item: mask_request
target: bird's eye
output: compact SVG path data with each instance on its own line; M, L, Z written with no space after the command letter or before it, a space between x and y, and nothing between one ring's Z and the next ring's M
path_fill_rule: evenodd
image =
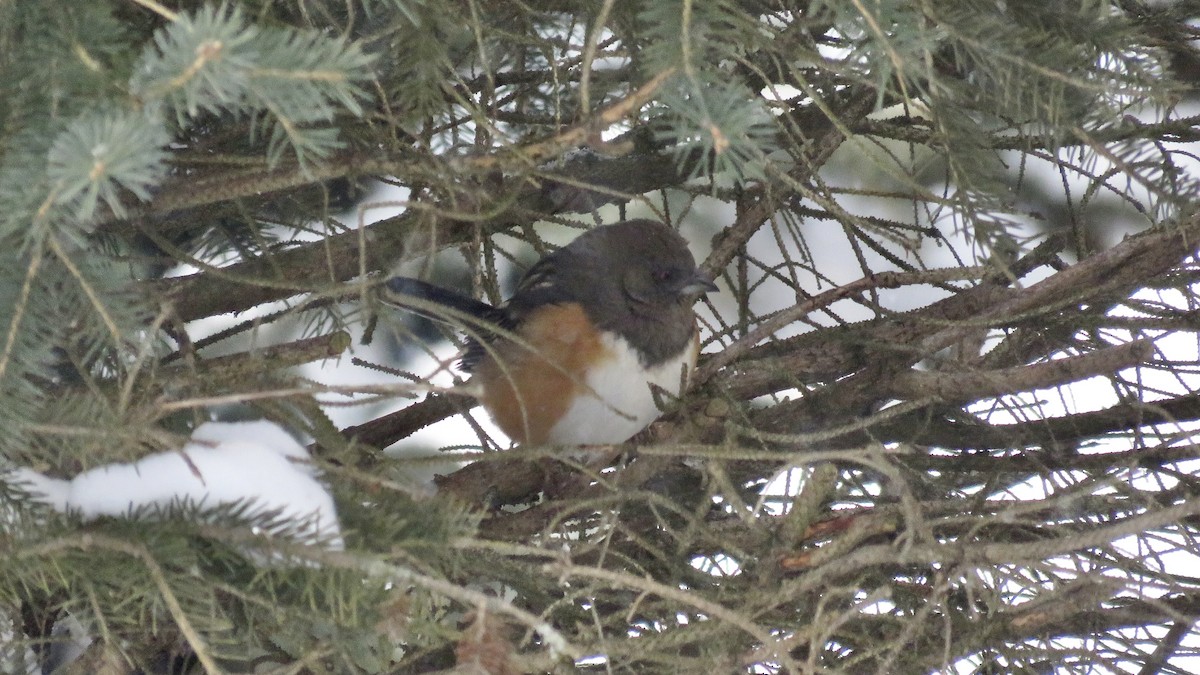
M670 269L657 269L652 272L653 277L657 282L664 283L673 279L675 275L674 271Z

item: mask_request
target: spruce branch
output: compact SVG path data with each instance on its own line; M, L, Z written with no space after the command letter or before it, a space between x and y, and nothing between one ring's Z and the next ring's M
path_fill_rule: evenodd
M336 282L352 279L362 271L375 272L427 251L409 249L409 232L418 216L408 214L366 226L363 230L333 235L318 243L303 245L274 254L269 258L244 261L221 269L220 275L203 273L147 284L150 295L172 297L181 319L185 321L227 312L236 312L264 302L285 298L305 291L333 289ZM536 213L553 213L591 207L601 201L593 197L577 198L555 183L529 185L523 177L516 177L511 184L501 184L496 191L508 194L506 210L481 222L485 234L527 223ZM598 190L603 193L605 185L612 185L622 193L641 193L661 188L679 180L679 169L669 155L633 156L603 160L588 170L601 177ZM438 226L436 240L443 249L469 242L473 238L476 224L443 220ZM275 269L288 269L290 273L287 279L276 279ZM359 245L364 238L371 243L366 250Z
M6 335L3 349L0 353L0 379L5 375L13 356L20 333L21 326L33 288L34 282L39 272L44 252L42 246L34 249L26 271L20 289L18 297L9 320L9 325Z
M1112 374L1146 361L1154 351L1149 341L1141 340L1080 355L1022 367L969 373L943 373L909 372L896 375L885 388L889 395L905 399L920 398L952 403L1059 386L1098 375Z

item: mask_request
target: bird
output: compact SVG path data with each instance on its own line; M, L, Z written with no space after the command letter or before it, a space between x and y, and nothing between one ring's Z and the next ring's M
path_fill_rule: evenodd
M681 395L696 364L700 342L694 303L705 294L718 290L711 277L699 270L684 238L670 226L648 219L634 219L593 228L537 261L521 279L511 297L498 306L410 277L394 276L381 285L380 298L384 303L461 325L469 337L458 368L472 375L469 386L498 427L518 445L582 446L616 444L629 440L661 415L657 388L676 398Z

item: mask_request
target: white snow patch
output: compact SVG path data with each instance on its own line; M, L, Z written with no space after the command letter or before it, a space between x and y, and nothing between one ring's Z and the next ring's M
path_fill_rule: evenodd
M55 479L26 468L15 469L10 477L58 511L80 513L85 519L124 515L141 507L188 503L209 507L240 502L253 502L251 514L275 510L302 542L321 542L337 550L343 546L333 498L317 478L304 447L275 423L264 421L230 423L207 422L195 429L189 442L182 449L150 455L134 463L112 464L91 469L70 480Z

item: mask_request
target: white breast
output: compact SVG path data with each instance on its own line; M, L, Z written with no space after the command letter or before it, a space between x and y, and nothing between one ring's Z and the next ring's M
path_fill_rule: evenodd
M607 359L590 370L586 383L590 391L578 395L570 408L549 432L547 443L559 445L582 445L622 443L646 427L661 414L652 394L652 383L674 396L679 395L695 364L695 340L680 356L646 370L640 363L635 350L621 337L606 334L602 339L609 354Z

